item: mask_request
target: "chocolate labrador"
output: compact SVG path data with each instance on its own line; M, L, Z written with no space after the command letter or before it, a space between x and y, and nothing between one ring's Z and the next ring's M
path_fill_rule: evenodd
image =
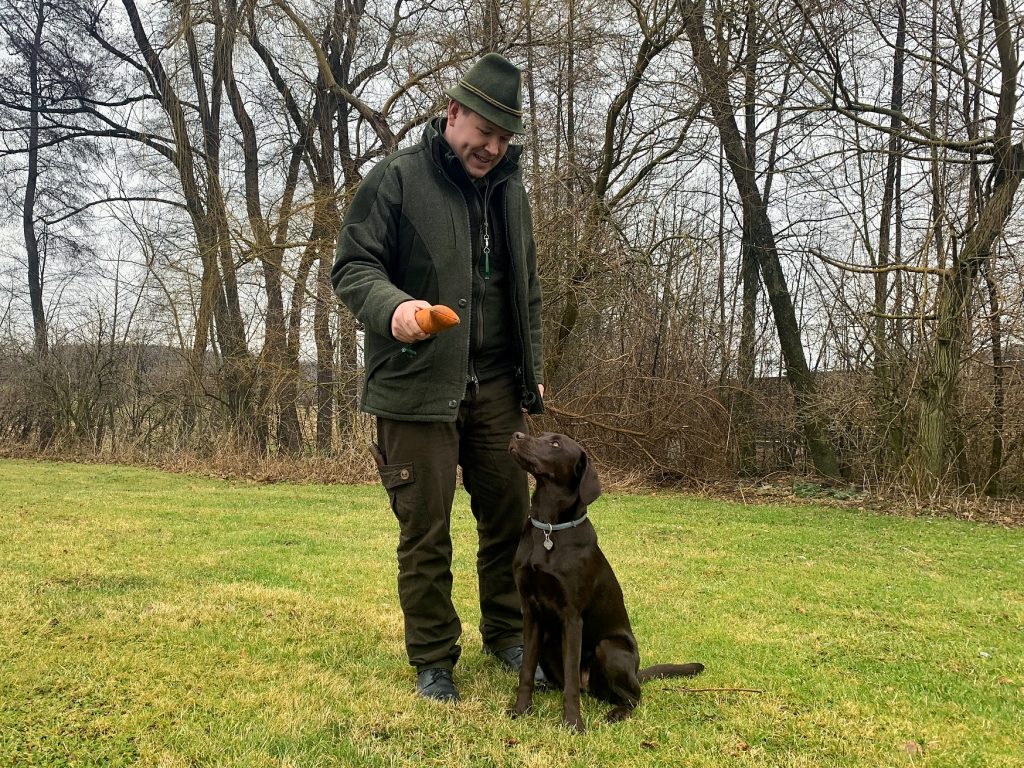
M509 451L516 461L537 480L528 520L514 559L514 577L521 596L524 619L524 653L513 716L523 715L531 709L534 686L533 670L539 664L549 681L563 690L563 722L580 733L585 729L580 710L580 689L614 705L606 720L613 722L628 718L641 699L641 682L655 678L697 675L705 668L699 663L655 665L640 670L638 648L624 604L621 588L597 541L596 531L587 517L587 506L601 494L599 479L583 448L566 435L547 433L532 437L517 431L510 440Z

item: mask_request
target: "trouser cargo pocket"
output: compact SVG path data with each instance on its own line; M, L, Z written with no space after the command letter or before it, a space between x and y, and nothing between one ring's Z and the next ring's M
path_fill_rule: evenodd
M385 457L376 444L371 443L371 448L383 486L387 492L392 510L399 522L403 535L407 536L419 532L416 528L423 529L427 527L424 516L418 513L422 504L421 493L416 485L415 468L412 462L388 464Z

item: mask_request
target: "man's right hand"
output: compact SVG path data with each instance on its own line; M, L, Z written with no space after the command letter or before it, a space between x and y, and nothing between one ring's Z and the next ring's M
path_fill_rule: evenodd
M418 309L431 307L430 303L422 300L411 300L399 304L392 316L391 323L391 332L395 339L404 343L412 343L426 339L429 335L421 329L415 318L415 313Z

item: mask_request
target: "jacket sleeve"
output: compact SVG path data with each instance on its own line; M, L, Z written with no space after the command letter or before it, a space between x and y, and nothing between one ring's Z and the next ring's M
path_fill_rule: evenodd
M393 284L392 276L397 257L398 230L401 213L402 192L399 174L388 161L383 161L373 168L360 185L348 208L339 233L331 280L336 295L367 329L385 338L391 338L391 318L398 305L413 298Z

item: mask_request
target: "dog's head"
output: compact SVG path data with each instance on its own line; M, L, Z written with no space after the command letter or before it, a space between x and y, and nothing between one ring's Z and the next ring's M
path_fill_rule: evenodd
M531 436L517 431L510 440L509 451L517 463L536 478L538 486L545 485L555 486L567 494L578 494L581 504L588 505L598 498L601 492L600 482L593 464L589 461L586 451L574 440L563 434L547 433Z

